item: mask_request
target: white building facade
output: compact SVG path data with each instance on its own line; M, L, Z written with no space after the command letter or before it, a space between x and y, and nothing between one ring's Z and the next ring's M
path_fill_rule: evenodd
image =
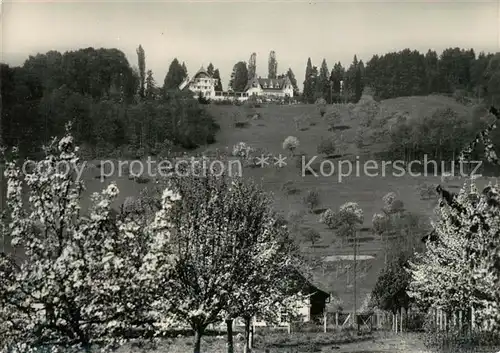
M261 96L269 98L278 98L293 97L294 89L289 77L285 76L287 77L275 79L255 78L249 81L246 88L246 92L250 96Z
M255 78L249 81L243 92L236 92L230 91L226 92L220 91L216 91L215 88L219 80L212 77L202 66L192 78L187 77L179 86L179 90L187 90L191 91L196 99L201 97L212 100L233 100L246 101L250 96L265 97L271 99L283 99L287 97L293 97L294 93L293 85L288 77L275 79Z
M181 84L179 87L180 90L188 89L193 92L195 98L203 97L209 99L213 99L215 96L215 89L218 79L213 78L202 66L192 78L187 77Z

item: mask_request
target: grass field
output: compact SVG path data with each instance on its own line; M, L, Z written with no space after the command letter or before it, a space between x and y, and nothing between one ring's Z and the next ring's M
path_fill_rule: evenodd
M382 166L375 170L378 176L365 175L362 162L374 157L375 147L368 146L359 151L353 139L360 122L350 115L348 105L327 106L340 112L341 118L338 126L342 126L345 143L344 159L354 161L359 157L361 170L340 179L338 169L330 176L302 175L295 158L281 148L283 140L290 135L299 138L300 144L295 154L306 154L310 158L317 155L317 146L320 140L332 136L328 125L314 105L270 105L250 110L246 107L211 105L207 107L221 127L216 143L198 149L195 153L219 150L231 152L234 145L241 141L275 156L281 154L286 157L286 165L281 168L271 165L261 168L243 168L243 177L253 179L274 195L276 209L286 216L291 213L303 213L302 226L316 229L322 237L314 247L299 237L302 250L306 255L321 259L328 256L343 255L352 255L353 249L352 244L338 241L334 233L318 222L319 215L308 211L302 200L304 194L310 190L317 190L320 196L320 209L327 208L337 209L341 204L350 201L357 202L364 211L365 221L358 235L358 255L373 257L359 262L357 273L358 285L357 302L361 303L372 288L383 265L384 241L371 232L371 220L374 213L379 212L382 206L382 197L389 192L395 192L404 203L408 211L431 217L436 200L421 200L416 188L422 182L436 184L441 182L439 176L415 177L408 175L400 177L392 175L391 168L386 168L386 176L382 175ZM429 96L425 97L404 97L381 101L379 114L375 119L386 120L387 127L391 122L386 118L395 112L407 113L412 119L418 119L438 108L450 107L458 113L467 116L471 109L447 97ZM344 303L345 309L349 310L353 304L352 261L344 260L327 263L321 270L315 271L316 279L327 290L334 291ZM84 175L88 194L101 190L108 182L115 181L121 192L115 206L121 205L128 196L137 196L142 189L148 185L131 180L125 172L122 176L114 175L103 182L99 179L100 168L88 168ZM243 128L235 127L233 115L239 114L239 118L260 113L260 119L246 119L247 123ZM290 194L281 189L285 183L293 186L295 192ZM298 127L295 122L294 117L308 116ZM325 158L318 156L316 165ZM455 181L455 186L461 185L461 181ZM378 144L377 149L384 148Z
M314 247L299 236L302 251L308 256L319 259L353 255L352 243L339 241L333 232L318 222L319 215L308 211L301 198L309 190L318 190L320 197L320 209L329 208L336 209L342 204L349 201L357 202L364 211L364 223L358 235L358 254L362 257L358 263L356 300L359 307L366 295L370 293L384 264L384 241L371 232L371 221L373 214L379 212L383 204L382 197L392 190L403 201L407 210L426 216L431 216L437 200L422 200L415 187L424 182L434 185L441 182L440 176L413 177L408 175L400 177L393 176L389 167L387 175L369 176L364 174L347 176L340 181L337 172L330 176L303 175L290 154L282 149L282 142L288 135L296 136L301 143L295 154L305 153L310 157L315 156L319 141L332 135L326 122L313 105L270 105L254 109L252 113L258 112L261 117L255 120L248 119L248 124L242 128L234 127L233 113L237 112L245 116L250 112L245 107L211 105L207 107L222 127L215 144L201 148L194 152L206 152L224 150L231 152L233 145L243 142L277 156L281 154L287 157L287 165L281 168L272 165L261 168L243 168L243 176L262 184L263 188L274 195L276 209L286 216L291 212L303 212L302 226L316 229L322 237ZM376 119L383 119L395 112L405 112L415 119L431 113L436 108L450 107L460 114L469 115L471 110L448 97L431 96L427 97L406 97L381 101L381 112ZM342 301L345 310L351 310L353 303L353 289L352 260L325 262L325 266L315 271L315 278L324 288L335 292ZM98 168L89 168L84 175L87 190L85 196L100 190L114 180L121 191L115 206L121 205L128 196L136 196L149 184L132 181L127 175L110 177L103 182L99 179L100 172ZM359 125L355 117L350 117L347 105L334 107L341 112L342 120L339 125L344 126L343 133L347 142L344 159L354 160L358 156L361 162L374 157L375 150L383 150L384 146L369 146L359 150L353 142L355 132ZM380 341L383 347L369 342L350 346L342 344L342 350L335 344L324 344L322 352L400 352L405 341L399 337L388 343L387 339ZM172 353L192 351L191 337L186 337L162 343L163 347L155 351ZM210 353L225 352L225 337L204 337L204 344ZM299 348L271 346L269 352L281 353L300 352ZM309 115L309 120L297 127L293 117ZM297 190L292 195L281 189L285 183L291 184ZM456 180L452 186L458 187L464 181ZM409 352L425 352L413 347ZM478 184L488 183L486 179L481 179ZM240 350L237 342L236 353ZM265 353L264 349L255 351ZM325 160L319 156L318 161ZM392 122L388 119L387 126ZM262 342L261 347L267 346Z
M215 116L221 128L215 144L201 148L197 152L211 152L218 150L231 152L233 145L243 142L277 156L281 154L287 157L287 165L281 168L272 165L261 168L243 168L243 177L253 179L274 195L276 208L286 216L291 212L303 212L302 226L317 229L322 239L313 247L303 239L299 239L303 251L306 255L321 259L328 256L353 254L352 244L339 241L333 232L318 222L319 215L308 212L301 198L309 190L318 190L321 201L320 208L336 209L342 204L349 201L357 202L364 211L365 221L358 235L358 254L374 257L359 262L357 273L357 299L358 306L372 289L383 264L384 241L371 232L371 220L374 213L379 212L383 204L382 197L389 192L395 192L404 203L407 210L426 216L432 216L436 200L422 200L415 188L422 182L436 184L441 182L440 176L413 177L408 175L401 177L393 176L389 167L384 177L379 167L378 176L366 176L363 170L339 181L338 172L330 176L303 175L290 154L282 149L282 140L291 135L299 138L300 144L295 154L305 153L310 158L315 155L319 141L332 135L327 124L314 105L271 105L251 110L244 107L211 105L206 108ZM425 97L404 97L381 101L379 119L383 119L395 112L407 113L414 120L432 113L434 109L449 107L467 117L471 109L447 97L429 96ZM315 273L316 281L322 284L324 289L333 291L340 297L346 310L350 310L353 304L353 290L352 261L330 262ZM358 156L361 162L374 157L374 152L369 146L360 151L352 141L360 122L349 115L347 105L336 105L336 109L341 113L342 120L338 125L344 127L342 132L346 141L344 158L354 161ZM116 180L121 192L118 203L122 203L126 197L136 195L146 185L136 183L125 176ZM90 171L86 178L89 192L97 190L103 185L95 177L99 171ZM236 128L234 122L234 113L244 117L260 113L260 119L247 119L246 127ZM284 183L292 184L297 191L291 195L281 189ZM296 116L309 116L298 127L293 120ZM462 181L455 181L455 186L461 185ZM318 155L318 161L324 160Z
M327 333L292 333L291 335L278 333L256 336L253 353L308 353L313 352L334 353L489 353L498 352L500 347L480 347L459 349L455 348L436 350L426 348L420 335L413 333L404 333L396 334L388 332L375 332L360 337L350 332L329 332ZM155 346L134 347L126 346L120 349L119 353L183 353L192 351L191 337L178 337L170 339L162 340ZM202 338L202 351L210 353L227 353L225 335L211 336ZM235 335L234 353L243 353L242 341Z
M318 333L310 334L302 333L261 335L256 336L254 348L251 352L258 353L304 353L308 352L369 353L426 353L416 335L395 335L383 333L377 333L361 336L348 332L328 333ZM156 346L142 347L148 349L147 353L184 353L192 350L192 344L188 337L179 337L160 341ZM213 353L223 353L227 352L225 336L218 336L203 337L202 351ZM235 335L235 353L243 353L242 341ZM123 352L132 353L145 352L139 348L127 346L123 348Z

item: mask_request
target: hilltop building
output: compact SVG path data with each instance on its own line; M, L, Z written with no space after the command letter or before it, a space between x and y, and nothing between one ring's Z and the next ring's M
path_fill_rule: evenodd
M283 77L285 78L272 79L260 78L255 78L249 81L244 91L250 96L262 96L270 98L278 98L293 97L293 86L288 76Z
M179 85L179 90L188 90L192 92L194 98L202 97L213 100L236 99L243 101L247 100L251 96L265 97L272 99L289 97L293 97L294 92L292 83L288 77L275 79L255 78L249 81L243 92L224 91L216 91L217 79L213 78L202 66L194 75L191 79L189 76Z
M202 66L195 74L192 78L186 77L186 79L180 84L179 89L184 90L188 89L194 93L194 98L203 97L211 99L215 96L215 87L217 83L217 79L213 78Z

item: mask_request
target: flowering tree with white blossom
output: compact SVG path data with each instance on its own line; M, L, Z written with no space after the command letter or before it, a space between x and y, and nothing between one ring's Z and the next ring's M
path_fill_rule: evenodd
M307 271L303 260L299 254L299 248L291 237L286 225L281 224L272 208L273 199L255 184L238 180L233 180L230 191L234 206L229 208L235 210L241 215L236 219L239 226L233 241L238 250L235 254L232 281L234 285L229 294L228 306L226 310L226 317L229 345L228 353L232 353L232 338L229 334L233 318L240 317L245 321L244 352L249 351L250 339L251 320L258 315L268 322L275 322L279 319L279 314L285 313L292 318L297 312L297 306L302 296L301 291L305 284L303 275Z
M352 236L359 226L363 224L364 220L364 213L357 203L353 202L347 202L340 206L338 211L332 211L331 209L327 209L320 217L320 222L326 224L331 229L335 230L337 234L345 238Z
M498 201L499 185L489 186L480 192L474 183L467 183L457 195L452 196L448 201L441 200L441 207L437 208L437 221L433 224L436 234L435 241L428 241L425 252L418 256L416 260L410 263L410 273L412 277L409 294L419 302L428 306L450 311L457 310L467 310L473 307L476 313L476 324L493 331L500 331L500 252L500 205Z
M82 209L81 202L84 185L73 172L80 163L70 130L59 142L55 138L46 149L46 158L24 176L17 160L8 161L5 173L8 183L7 202L11 220L7 230L12 240L12 246L25 254L18 262L9 254L1 254L0 263L0 348L13 352L31 352L43 345L50 346L52 352L68 352L79 349L90 351L93 346L104 350L120 343L124 333L134 329L154 329L153 325L164 313L155 301L161 282L157 278L167 260L161 251L169 237L169 229L165 219L169 208L177 196L171 193L165 193L162 205L148 228L143 229L129 217L116 215L111 206L119 191L115 184L110 184L102 192L91 195L91 205L88 210ZM70 166L64 172L59 171L57 165Z
M202 177L175 177L169 181L182 197L181 201L173 207L169 219L172 227L171 250L173 258L173 265L169 274L170 284L175 295L171 311L177 319L190 325L195 333L194 352L199 353L201 348L201 337L209 324L224 321L231 327L233 318L240 317L250 320L254 314L260 314L272 309L285 306L290 295L284 283L289 284L285 270L293 267L294 256L293 247L289 244L288 233L277 220L270 207L272 201L256 185L242 182L239 178L230 180L222 176L217 176L208 172ZM245 345L248 349L248 326ZM232 335L229 339L229 346L232 347Z

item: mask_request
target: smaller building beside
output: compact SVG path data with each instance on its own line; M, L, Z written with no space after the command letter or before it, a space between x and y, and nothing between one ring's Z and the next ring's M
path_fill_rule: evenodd
M293 86L288 76L283 77L285 78L273 79L259 78L255 78L249 81L244 91L250 96L263 96L269 98L278 98L293 97Z

